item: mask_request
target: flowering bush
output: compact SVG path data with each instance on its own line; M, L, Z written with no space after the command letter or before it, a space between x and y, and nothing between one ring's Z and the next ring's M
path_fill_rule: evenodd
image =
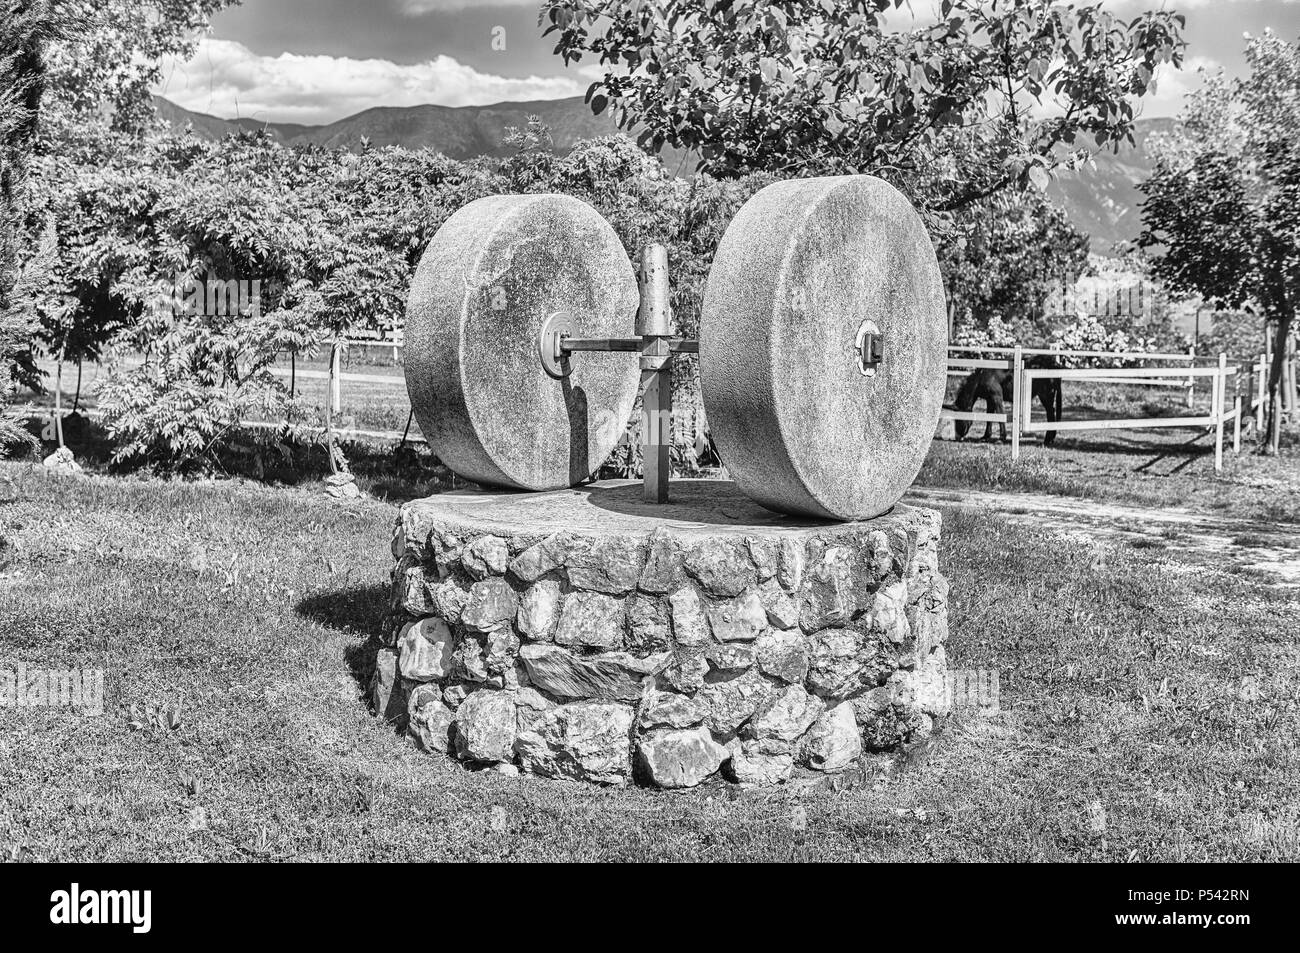
M1015 329L1005 322L1000 315L995 314L987 321L987 326L982 328L973 324L966 324L955 327L951 345L967 348L994 348L1013 347L1018 343Z
M1143 353L1155 350L1156 342L1153 338L1132 334L1122 329L1108 329L1095 315L1079 314L1074 322L1054 332L1052 338L1052 347L1065 350ZM1142 366L1143 362L1137 359L1124 359L1117 362L1112 358L1075 357L1064 359L1064 365L1070 367L1115 366L1116 362L1121 366Z

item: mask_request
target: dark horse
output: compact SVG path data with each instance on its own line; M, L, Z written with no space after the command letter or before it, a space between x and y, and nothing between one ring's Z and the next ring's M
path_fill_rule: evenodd
M969 413L980 399L984 400L987 413L1005 414L1004 403L1010 403L1013 397L1013 372L1008 369L985 369L975 369L966 379L956 395L955 410ZM1042 403L1049 423L1061 420L1061 380L1056 378L1035 378L1032 383L1032 396ZM1051 355L1030 355L1023 360L1026 369L1057 369L1061 366ZM972 426L972 421L958 420L954 422L956 438L962 441ZM1044 445L1052 445L1056 436L1056 431L1045 431ZM989 440L993 423L988 422L982 439ZM1006 441L1006 425L999 423L1001 440Z

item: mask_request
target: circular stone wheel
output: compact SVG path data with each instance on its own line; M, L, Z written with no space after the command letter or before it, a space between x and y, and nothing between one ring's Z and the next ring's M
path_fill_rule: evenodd
M561 380L546 375L539 356L539 335L544 322L557 311L570 313L575 337L609 337L629 334L639 300L633 267L614 230L594 208L570 196L544 194L491 196L474 201L452 215L433 237L413 278L407 305L405 376L414 414L434 453L458 475L482 484L529 490L547 490L577 484L594 474L625 432L639 390L639 364L628 354L581 353L570 357L571 374Z
M710 271L700 323L700 371L705 412L723 462L740 489L760 503L779 512L844 520L868 518L887 512L915 478L933 437L946 388L946 315L941 273L927 230L908 200L888 183L869 175L790 180L765 187L744 205L723 236ZM876 323L884 347L873 376L863 376L854 339L866 320Z

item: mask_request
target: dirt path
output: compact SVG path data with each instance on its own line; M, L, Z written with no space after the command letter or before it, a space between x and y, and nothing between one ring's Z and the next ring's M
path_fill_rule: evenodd
M917 504L979 509L997 512L1015 521L1043 526L1059 533L1091 541L1107 538L1155 548L1175 548L1184 559L1223 570L1250 570L1272 585L1300 588L1300 524L1248 521L1177 509L1156 509L1041 494L1020 494L913 487L904 499Z

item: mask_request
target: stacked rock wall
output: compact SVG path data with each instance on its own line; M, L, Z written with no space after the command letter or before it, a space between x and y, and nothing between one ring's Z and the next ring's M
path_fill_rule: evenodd
M692 787L716 772L744 784L776 783L802 772L837 772L854 765L864 750L888 750L930 730L933 717L945 713L947 585L937 569L938 513L902 505L886 516L858 523L743 527L623 520L610 531L471 519L436 496L404 505L394 536L393 617L376 662L371 698L378 714L405 730L420 748L473 762L506 765L547 777L613 784L635 781L669 788Z

